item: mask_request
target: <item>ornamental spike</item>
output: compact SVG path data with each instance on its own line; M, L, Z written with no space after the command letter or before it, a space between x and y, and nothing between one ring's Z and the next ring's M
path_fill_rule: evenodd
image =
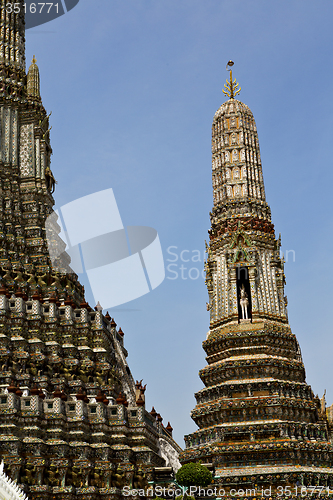
M232 99L241 92L241 87L239 87L239 83L236 82L236 79L233 80L232 73L232 67L235 63L233 61L229 60L226 66L226 70L230 72L230 81L226 80L226 84L224 84L224 89L222 89L222 92L231 99Z

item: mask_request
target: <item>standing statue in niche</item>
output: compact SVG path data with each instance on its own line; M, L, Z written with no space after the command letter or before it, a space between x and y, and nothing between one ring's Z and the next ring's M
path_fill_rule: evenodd
M326 392L326 388L324 392L324 393L321 399L320 398L320 403L321 413L324 417L326 414L326 397L325 399Z
M242 319L248 319L248 310L249 302L247 294L246 294L244 285L243 283L240 293L240 303L242 314Z
M49 166L47 166L45 170L45 176L46 184L48 191L50 191L51 194L53 194L55 190L55 186L57 183Z

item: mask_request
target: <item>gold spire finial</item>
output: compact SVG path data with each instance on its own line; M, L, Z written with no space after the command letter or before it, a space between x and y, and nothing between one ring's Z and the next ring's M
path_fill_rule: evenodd
M224 89L222 89L223 93L229 97L231 99L232 99L241 91L241 87L239 87L239 83L236 83L236 79L232 80L232 67L235 63L233 61L229 60L227 64L226 69L228 71L230 71L230 81L226 80L226 84L224 84Z
M36 63L37 61L35 55L34 55L30 66L28 71L27 78L27 94L29 97L40 98L40 80L39 71L38 67Z

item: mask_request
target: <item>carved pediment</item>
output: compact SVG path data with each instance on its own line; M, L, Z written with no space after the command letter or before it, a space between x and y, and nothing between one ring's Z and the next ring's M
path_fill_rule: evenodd
M249 237L245 232L239 220L238 227L234 234L232 241L229 248L233 251L234 255L233 259L233 263L243 261L250 261L250 256L248 250L248 248L252 246L252 243Z

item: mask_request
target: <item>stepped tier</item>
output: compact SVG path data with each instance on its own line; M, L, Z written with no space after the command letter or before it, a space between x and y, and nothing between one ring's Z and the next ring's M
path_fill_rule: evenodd
M213 463L220 472L217 484L230 487L238 484L239 478L230 479L242 468L241 475L247 478L246 486L250 485L253 477L277 485L281 483L281 469L292 480L299 483L314 474L319 474L322 484L333 487L333 469L327 469L327 463L333 463L332 430L322 403L305 381L305 372L298 343L289 326L278 322L266 321L225 326L212 329L203 345L207 355L208 365L200 371L200 376L206 387L195 394L197 405L190 414L200 429L185 437L186 448L182 455L182 461L200 460ZM296 465L309 467L306 474L303 469L292 474L290 467ZM256 474L256 468L265 464L266 468ZM317 472L325 466L325 474Z
M8 475L17 482L30 498L64 498L110 498L125 485L137 483L148 486L148 482L153 476L153 468L166 464L161 455L161 445L179 453L180 449L173 439L169 428L164 428L161 417L145 411L144 389L140 383L135 384L126 361L127 353L122 332L108 315L104 316L100 311L93 311L84 303L80 309L64 303L58 306L55 301L34 297L30 301L12 294L7 297L2 289L0 301L0 452Z

